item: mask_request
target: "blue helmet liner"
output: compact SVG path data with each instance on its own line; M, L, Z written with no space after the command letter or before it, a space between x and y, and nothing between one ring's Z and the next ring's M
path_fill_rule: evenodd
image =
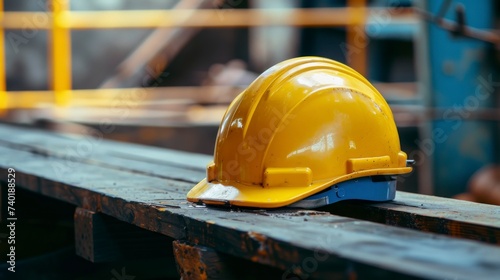
M352 199L374 201L389 201L395 199L396 187L396 176L382 176L372 176L353 179L336 184L318 193L308 197L302 200L289 205L289 207L308 208L308 209L320 207L340 201Z

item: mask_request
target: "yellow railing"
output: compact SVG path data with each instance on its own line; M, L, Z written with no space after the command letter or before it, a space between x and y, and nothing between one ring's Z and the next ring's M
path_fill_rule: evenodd
M52 13L53 17L52 26L52 31L50 35L51 41L50 55L51 67L51 86L55 93L55 104L59 106L64 106L68 103L70 96L69 90L72 88L71 47L71 42L70 29L63 25L65 21L64 19L65 15L69 9L69 0L54 0L52 3Z
M66 106L74 104L83 104L79 102L72 102L73 98L82 97L79 90L72 90L71 61L71 29L143 28L192 27L222 28L227 27L281 26L338 27L343 26L347 28L347 47L356 46L356 42L366 40L366 36L363 30L369 9L365 8L366 0L348 0L348 7L342 8L300 9L243 9L221 10L217 9L183 10L145 10L123 11L69 11L69 0L51 0L50 12L4 12L2 5L4 1L0 1L0 21L2 25L0 37L0 110L11 108L31 108L42 102L49 102L59 106ZM50 78L50 91L7 92L6 87L4 36L5 29L19 29L26 28L26 19L48 19L38 20L29 28L49 30L50 38L49 50ZM366 51L364 47L351 57L350 64L362 74L366 74ZM102 89L96 89L95 92L102 92ZM131 91L145 89L127 89ZM81 91L87 93L93 90ZM97 99L101 95L94 95Z
M74 11L60 10L55 16L59 26L66 29L141 28L174 27L206 27L210 28L233 27L278 26L303 26L316 27L323 26L334 27L358 25L364 20L362 15L366 9L362 6L356 8L352 7L338 8L282 9L247 9L224 11L213 9L207 9L193 10L189 9L181 10L137 10L115 11ZM4 20L4 29L26 28L26 18L42 18L48 15L42 12L6 12ZM44 22L37 23L35 28L49 30L53 28L50 22ZM62 9L66 5L60 5ZM361 0L350 0L356 2Z
M4 44L5 44L4 40L5 36L4 32L4 28L1 28L0 31L0 115L4 110L4 109L8 108L7 98L6 85L5 59L5 48ZM0 1L0 21L4 23L4 14L3 1Z

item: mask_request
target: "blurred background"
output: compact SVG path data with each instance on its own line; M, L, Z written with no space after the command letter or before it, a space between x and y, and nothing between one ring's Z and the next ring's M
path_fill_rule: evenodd
M497 166L500 156L499 148L500 114L498 98L500 79L497 72L499 60L498 4L494 1L455 0L451 1L369 0L142 0L73 1L63 0L4 1L0 19L2 23L0 50L0 121L61 132L104 136L109 139L208 154L212 154L219 123L230 101L265 69L287 58L308 55L324 56L348 64L367 77L379 90L391 105L399 131L402 148L415 162L415 172L399 179L399 190L457 198L500 205L500 172Z

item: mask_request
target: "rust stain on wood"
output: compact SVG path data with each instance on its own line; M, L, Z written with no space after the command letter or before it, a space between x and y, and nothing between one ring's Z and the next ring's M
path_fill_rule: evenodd
M181 275L181 279L186 280L204 280L208 279L207 274L207 266L202 260L200 253L200 248L195 247L179 241L173 241L173 247L175 259L178 266L179 274Z
M251 261L258 262L263 260L261 259L269 259L269 255L268 251L270 248L269 249L266 243L267 239L265 235L255 232L250 231L252 232L248 232L248 236L253 240L257 242L258 246L257 250L257 254L251 257Z

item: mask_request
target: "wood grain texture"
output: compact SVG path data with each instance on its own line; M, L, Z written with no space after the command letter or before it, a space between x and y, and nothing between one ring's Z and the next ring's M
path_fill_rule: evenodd
M212 279L227 280L236 279L246 280L261 279L291 279L282 276L285 274L280 270L273 267L262 265L258 263L239 258L235 258L229 255L219 252L213 248L192 244L186 241L178 240L173 242L173 246L176 262L181 279L187 280Z
M492 244L500 245L500 207L465 201L404 192L397 192L395 201L387 203L372 203L349 201L323 207L322 210L344 216L413 229L480 241Z
M185 193L192 187L193 183L155 175L151 172L135 171L133 165L123 168L109 162L103 163L104 159L95 159L93 154L84 159L65 158L53 152L42 153L38 148L28 149L26 142L21 149L18 144L5 141L5 136L0 136L0 179L5 180L6 169L11 166L17 170L18 186L54 198L71 203L87 210L102 213L131 224L178 239L186 240L192 244L214 248L219 252L275 267L284 271L283 279L292 279L297 275L303 278L345 278L374 276L374 278L405 277L467 279L495 279L500 273L500 247L458 239L333 215L327 212L286 209L266 210L254 209L199 207L185 201ZM440 212L435 208L432 215L454 218L442 207ZM62 165L68 168L64 174L56 167ZM31 143L41 143L34 133ZM122 153L127 153L126 144L123 148ZM157 153L157 157L164 159L164 155ZM141 150L137 145L130 150ZM169 165L162 167L168 169Z
M54 168L60 170L62 176L73 171L74 162L83 162L114 169L121 170L188 183L176 188L181 194L185 194L191 187L205 177L205 165L212 160L210 156L189 153L152 147L107 141L98 137L99 131L86 136L71 136L7 126L0 126L0 144L17 149L61 159L62 161L53 164ZM424 231L438 233L500 245L500 207L431 196L401 192L397 192L396 200L388 203L373 203L346 201L320 209L333 214ZM10 136L16 134L15 140Z
M102 136L105 132L92 130L85 130L81 132L89 135L70 135L56 134L48 132L21 128L0 126L0 146L6 146L38 154L62 159L64 164L57 167L64 173L71 172L71 162L84 162L111 167L115 169L126 170L192 183L200 181L205 175L205 167L211 160L210 156L189 153L147 146L143 146L104 140ZM15 139L10 136L16 135Z

